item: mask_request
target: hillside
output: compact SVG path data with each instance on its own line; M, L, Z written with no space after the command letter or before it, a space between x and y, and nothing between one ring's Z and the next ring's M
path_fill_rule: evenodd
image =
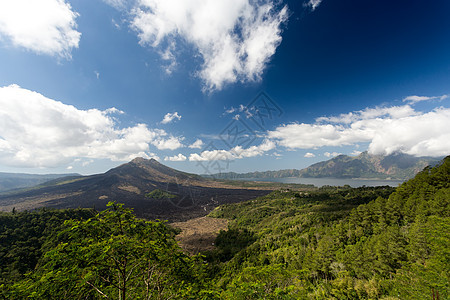
M36 174L14 173L10 173L0 172L0 193L3 192L12 190L17 189L31 187L42 184L49 181L65 177L77 177L82 175L74 173L68 174L42 174L44 175Z
M394 179L404 180L412 178L416 174L427 166L436 164L440 159L428 157L416 157L405 154L393 154L388 156L376 155L372 155L367 152L364 152L355 157L341 155L324 162L320 162L300 171L299 177L325 177L348 178L371 178Z
M105 209L108 201L115 201L123 203L128 207L134 208L137 215L151 219L184 220L205 215L215 207L220 204L243 201L266 194L270 191L232 187L196 175L183 172L167 167L153 159L136 158L130 162L119 166L110 170L105 173L89 176L70 178L66 181L59 180L43 186L0 195L0 210L4 211L34 209L42 207L65 208L88 208ZM161 191L168 197L152 197L151 192L157 190Z
M411 178L428 165L435 165L441 158L423 157L416 157L405 154L393 154L388 156L376 155L371 155L366 151L357 156L340 155L329 160L314 164L302 170L290 169L275 171L240 173L229 172L204 176L220 179L268 178L298 177L311 178L321 178L325 177L340 178L370 178L377 179L406 180Z
M219 283L229 300L238 295L253 295L254 299L262 297L277 299L277 295L283 295L285 299L448 299L450 295L449 259L450 229L450 156L434 168L427 168L393 191L388 188L369 188L322 190L310 193L279 191L252 201L222 206L213 211L210 216L229 219L229 230L220 234L216 241L219 249L210 254L210 261L221 261L224 265L224 274L220 276Z
M6 299L198 299L377 299L391 300L412 299L448 299L450 295L449 261L450 227L450 156L436 167L425 169L413 178L395 189L390 187L329 187L306 191L282 189L252 200L218 207L208 217L175 224L183 232L176 238L177 230L160 221L154 222L142 220L118 203L110 203L107 210L97 213L92 210L42 210L31 212L0 213L0 254L3 262L0 269L0 297ZM178 246L192 253L202 249L208 249L200 256L190 256ZM213 234L228 223L228 229L220 231L213 243ZM220 219L213 223L211 217Z

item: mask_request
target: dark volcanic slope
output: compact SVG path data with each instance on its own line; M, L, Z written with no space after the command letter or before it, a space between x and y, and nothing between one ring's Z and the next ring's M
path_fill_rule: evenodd
M65 208L86 207L94 207L98 209L104 209L109 201L114 201L125 203L126 207L132 207L137 215L152 219L168 219L172 221L179 221L201 216L206 214L218 205L248 200L268 193L270 191L229 188L220 185L216 182L203 178L197 175L181 172L163 165L153 159L149 160L137 158L132 161L110 170L106 173L78 178L33 190L15 193L10 195L0 196L0 210L9 211L14 207L19 210L32 209L43 207ZM163 191L162 196L151 198L145 195L156 189Z

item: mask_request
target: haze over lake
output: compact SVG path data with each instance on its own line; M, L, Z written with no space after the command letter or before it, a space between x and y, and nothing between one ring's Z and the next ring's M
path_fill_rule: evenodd
M330 178L305 178L287 177L282 178L243 178L237 180L248 181L262 181L273 182L301 184L313 184L314 186L321 187L326 185L333 186L341 186L348 185L352 187L373 186L389 186L396 187L405 181L398 180L387 180L365 179L352 179Z

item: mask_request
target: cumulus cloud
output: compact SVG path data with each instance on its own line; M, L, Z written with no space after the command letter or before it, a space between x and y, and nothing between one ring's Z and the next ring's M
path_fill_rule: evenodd
M428 96L423 96L411 95L413 96L409 96L403 99L403 102L408 102L412 104L414 104L418 102L434 100L441 100L441 101L446 99L450 96L446 95L430 97Z
M417 111L408 105L383 108L368 108L364 110L341 115L337 117L320 117L315 124L295 123L280 126L273 131L268 132L268 138L276 140L279 145L292 149L314 149L325 146L336 146L351 145L363 142L369 142L369 152L375 154L383 154L388 155L395 152L401 152L417 156L441 156L449 154L450 144L450 134L448 130L450 126L450 109L441 107L428 112Z
M179 148L184 147L183 146L182 142L183 138L171 136L167 137L169 138L163 138L159 137L155 139L152 143L157 149L162 150L175 150ZM160 136L164 136L167 135L164 131L160 130Z
M341 154L342 153L335 152L329 153L331 152L325 152L324 155L325 156L329 158L331 157L335 157Z
M164 159L164 161L186 161L187 159L187 157L180 153L180 154L174 156L168 157L167 155Z
M39 54L43 54L70 59L72 49L78 47L81 36L81 33L76 30L77 26L76 20L78 13L74 12L69 3L63 0L43 0L37 1L17 0L11 1L0 1L0 36L4 36L11 41L13 45L25 48Z
M244 148L240 146L237 146L229 150L218 149L210 150L206 150L200 153L194 153L189 156L189 161L209 161L224 160L228 161L232 160L258 156L262 155L262 154L275 148L275 142L265 139L260 145L256 146L252 146L248 148Z
M225 150L206 150L198 154L199 153L194 153L189 156L189 161L208 161L225 160L227 161L232 160L235 158L233 154L229 151Z
M310 7L313 12L320 4L321 4L322 0L309 0L308 2L304 4L305 6Z
M102 111L97 109L80 110L75 107L48 98L38 93L20 87L16 85L0 87L0 163L9 166L36 167L54 167L69 163L79 158L88 159L109 159L119 161L126 161L138 157L155 157L149 150L149 144L156 144L162 149L175 149L179 138L175 138L168 134L164 130L150 129L144 124L138 124L131 127L119 128L117 123L111 114L119 114L123 112L114 108Z
M354 150L351 154L351 155L356 156L360 155L362 152L357 150Z
M279 7L270 0L251 1L247 0L207 0L200 2L196 0L140 0L137 5L132 11L133 18L131 22L131 28L137 32L141 45L149 45L158 49L165 48L161 53L163 58L173 62L173 45L180 40L189 44L196 50L204 62L197 75L204 81L204 90L219 90L227 83L251 81L259 80L269 60L275 52L282 39L281 34L281 25L287 20L288 14L287 6Z
M307 158L311 158L315 157L315 154L309 152L305 154L304 157Z
M204 144L202 140L201 139L197 139L194 143L189 146L189 148L194 149L201 149Z
M162 124L166 124L170 123L174 120L176 119L180 120L181 118L180 114L179 116L177 111L173 113L168 113L166 114L161 122Z

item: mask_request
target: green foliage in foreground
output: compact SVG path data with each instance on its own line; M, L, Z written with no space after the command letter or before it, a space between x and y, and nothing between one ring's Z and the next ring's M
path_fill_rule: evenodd
M57 210L41 209L41 210L30 212L16 212L14 209L12 213L0 213L0 285L9 281L16 281L21 279L25 273L32 271L43 254L58 244L58 240L56 234L61 230L65 220L72 219L78 220L83 219L88 219L96 214L95 210L87 209L77 209Z
M202 263L195 257L190 257L183 253L174 240L174 231L161 222L151 222L137 219L129 209L124 209L121 204L109 203L110 208L87 220L67 220L63 229L58 235L61 242L42 257L35 271L26 275L24 279L11 285L2 285L2 293L5 298L12 299L28 298L33 299L95 299L99 298L116 299L168 299L174 296L188 298L198 290L198 286L202 281Z
M211 215L232 220L229 226L235 231L250 230L257 236L256 242L238 252L229 262L222 264L218 285L223 290L221 298L236 299L392 299L429 299L434 292L439 294L442 300L450 298L450 249L450 157L440 166L433 169L428 168L398 188L388 197L382 194L390 191L380 188L337 189L322 193L307 193L279 192L248 202L219 207ZM213 252L209 259L217 260Z
M264 197L241 203L222 206L213 211L212 216L230 219L229 230L221 232L215 242L217 249L202 256L189 256L183 253L174 239L175 231L161 222L153 222L137 219L132 212L119 204L111 203L109 209L95 215L86 215L87 210L0 214L0 263L1 267L0 298L11 299L233 299L429 299L438 293L441 299L450 299L450 209L450 157L437 168L428 168L395 190L389 187L335 188L329 187L306 192L281 190ZM30 251L20 251L22 247Z

